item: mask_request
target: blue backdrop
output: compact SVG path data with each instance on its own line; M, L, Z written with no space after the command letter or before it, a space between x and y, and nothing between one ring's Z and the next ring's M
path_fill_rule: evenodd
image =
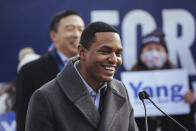
M127 0L116 1L112 0L84 0L80 1L72 0L19 0L0 0L0 40L1 44L0 59L0 82L8 81L16 79L17 71L16 71L18 63L18 51L22 48L28 46L33 47L38 54L45 54L50 43L49 32L49 22L54 15L61 10L68 9L73 9L80 12L87 25L90 21L103 20L115 26L120 31L123 42L125 51L123 55L124 64L116 75L118 79L120 72L124 70L129 70L135 61L137 52L137 48L139 44L139 39L141 35L147 33L157 26L162 27L166 33L166 35L171 37L167 38L170 50L175 52L170 56L174 62L187 69L191 77L196 81L196 48L195 35L196 27L195 29L196 7L195 9L196 1L194 0L139 0L135 1ZM174 34L176 30L177 34Z

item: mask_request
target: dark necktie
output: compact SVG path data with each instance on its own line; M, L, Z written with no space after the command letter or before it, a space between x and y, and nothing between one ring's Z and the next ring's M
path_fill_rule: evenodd
M103 110L104 100L104 96L105 92L103 87L100 91L100 96L99 107L98 111L99 109L100 114L102 114Z

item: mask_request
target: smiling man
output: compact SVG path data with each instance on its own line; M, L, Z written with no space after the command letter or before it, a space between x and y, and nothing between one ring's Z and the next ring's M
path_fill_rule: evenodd
M46 84L36 91L31 98L27 114L26 131L91 131L138 131L133 114L133 108L131 107L126 89L121 82L113 78L114 74L122 63L121 53L122 55L122 47L120 37L118 31L111 26L103 22L95 22L87 26L83 32L81 37L80 44L78 48L79 56L71 59L63 70L59 74L56 78Z

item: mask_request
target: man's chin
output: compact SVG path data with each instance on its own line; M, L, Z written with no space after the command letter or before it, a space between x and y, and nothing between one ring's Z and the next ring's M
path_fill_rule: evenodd
M113 80L113 76L109 77L105 77L103 78L104 82L109 82Z

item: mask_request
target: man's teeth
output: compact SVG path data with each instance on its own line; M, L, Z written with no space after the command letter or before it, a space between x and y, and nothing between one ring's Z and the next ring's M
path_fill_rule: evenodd
M113 67L105 67L106 70L114 71L116 69Z

